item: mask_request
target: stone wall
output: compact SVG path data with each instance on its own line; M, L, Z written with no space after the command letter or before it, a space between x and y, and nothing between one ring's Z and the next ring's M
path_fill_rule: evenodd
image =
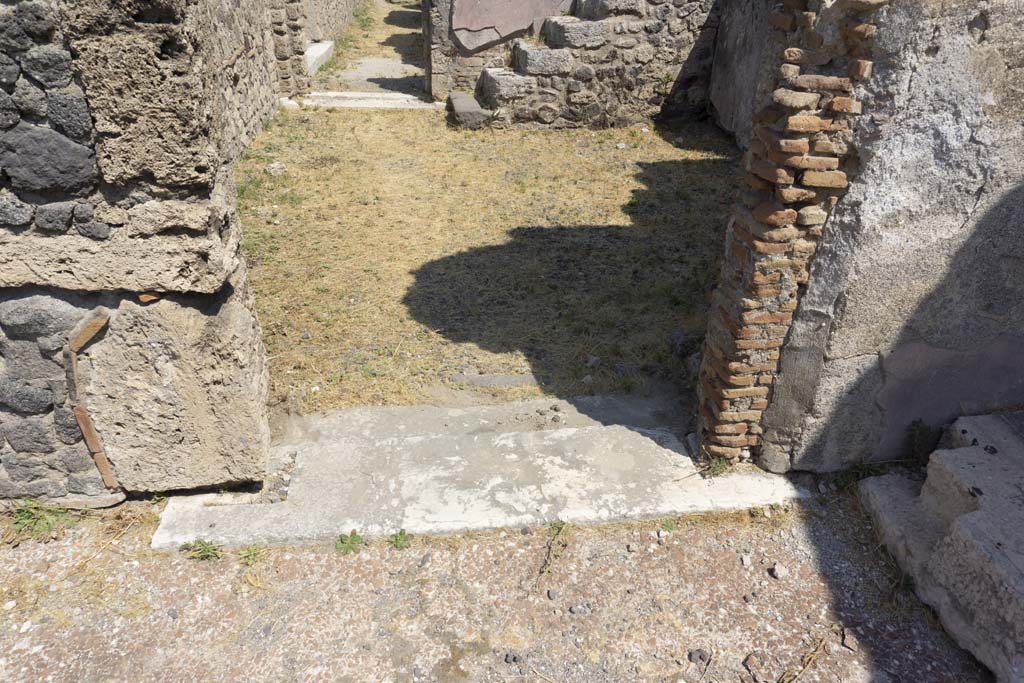
M27 1L0 7L0 275L0 498L36 497L71 506L110 504L130 492L231 485L262 479L268 442L265 357L238 249L239 231L230 167L295 82L284 72L304 43L306 3L318 10L318 22L349 15L352 2L289 3L284 0L68 0L59 2Z
M540 42L518 38L513 44L510 68L484 68L474 93L482 108L489 111L492 125L531 124L560 127L587 126L597 127L626 125L660 115L705 114L717 26L717 3L713 0L595 0L573 4L573 15L547 17L543 23Z
M308 40L316 42L327 40L332 40L351 22L355 10L360 0L304 0L306 23L306 35Z
M1024 4L1020 1L954 3L943 0L913 0L890 5L884 0L786 0L782 11L769 14L764 44L785 40L784 65L769 79L775 90L751 83L751 99L723 98L715 106L720 121L739 121L759 90L772 92L774 104L760 109L754 119L748 180L752 191L730 221L726 257L709 329L702 373L706 448L713 454L733 458L753 455L768 470L837 470L859 462L906 457L910 424L919 419L934 429L961 414L1024 403L1024 299L1019 276L1024 259L1019 234L1024 221L1024 136L1018 110L1024 85ZM737 80L753 71L739 59ZM729 79L726 60L717 79Z

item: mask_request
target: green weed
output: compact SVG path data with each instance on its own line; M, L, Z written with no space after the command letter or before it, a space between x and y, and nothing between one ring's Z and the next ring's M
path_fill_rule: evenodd
M345 554L358 554L361 550L365 542L364 538L358 534L356 530L352 530L349 535L340 535L336 541L335 546L336 550Z
M410 537L403 528L396 533L388 537L388 542L395 550L404 550L410 546Z
M72 523L70 518L64 509L57 507L45 506L34 501L29 501L23 506L16 509L13 515L12 525L16 534L29 536L37 540L46 540L57 537L64 529Z

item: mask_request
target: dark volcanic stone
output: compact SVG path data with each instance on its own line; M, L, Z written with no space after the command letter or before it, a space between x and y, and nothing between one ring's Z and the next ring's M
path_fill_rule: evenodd
M79 144L51 129L22 122L0 136L0 162L15 188L38 192L59 192L72 193L88 189L94 184L97 170L93 153L88 147Z
M71 55L65 50L55 45L45 45L29 49L21 59L21 66L23 71L47 88L60 88L68 85L71 81Z
M48 92L48 118L51 125L72 139L80 142L88 140L92 132L92 121L88 104L80 88L73 86L60 90Z
M36 208L35 223L37 229L50 233L64 233L68 230L76 204L70 202L59 202L41 205Z

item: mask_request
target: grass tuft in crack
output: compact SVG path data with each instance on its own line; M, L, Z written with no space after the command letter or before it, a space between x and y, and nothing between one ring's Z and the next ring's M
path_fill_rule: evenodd
M14 511L11 524L15 537L20 538L30 537L36 540L44 541L59 538L65 529L72 524L72 520L63 508L42 505L35 501L30 501Z
M201 561L210 561L220 559L223 554L222 549L213 542L201 539L196 540L182 544L181 549L186 555L190 559Z

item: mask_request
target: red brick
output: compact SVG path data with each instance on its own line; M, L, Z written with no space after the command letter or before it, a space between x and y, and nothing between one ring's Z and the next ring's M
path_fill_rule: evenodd
M853 60L850 64L848 72L851 79L864 81L869 80L873 72L873 62L868 60Z
M799 115L788 117L786 121L786 132L802 132L807 133L814 132L818 132L829 129L832 123L832 119L825 119L816 116Z
M839 166L839 159L831 157L800 155L790 155L772 154L772 160L785 166L805 170L836 170Z
M801 180L802 184L814 187L818 187L839 189L847 187L848 181L846 174L841 171L834 170L832 171L805 171L802 175Z
M791 80L791 84L797 88L805 90L827 90L848 91L852 90L852 83L849 78L809 74L802 74Z
M800 187L780 187L776 188L775 195L778 200L783 203L790 203L816 201L818 196L816 191Z
M784 168L779 167L766 160L758 159L751 162L748 170L755 175L774 184L783 185L791 185L795 180L795 176L790 172Z
M843 113L858 114L862 114L862 106L861 102L850 97L834 97L829 104L829 109Z
M763 202L753 209L751 214L755 220L766 225L775 226L791 225L796 221L797 213L794 209L786 208L771 202Z

